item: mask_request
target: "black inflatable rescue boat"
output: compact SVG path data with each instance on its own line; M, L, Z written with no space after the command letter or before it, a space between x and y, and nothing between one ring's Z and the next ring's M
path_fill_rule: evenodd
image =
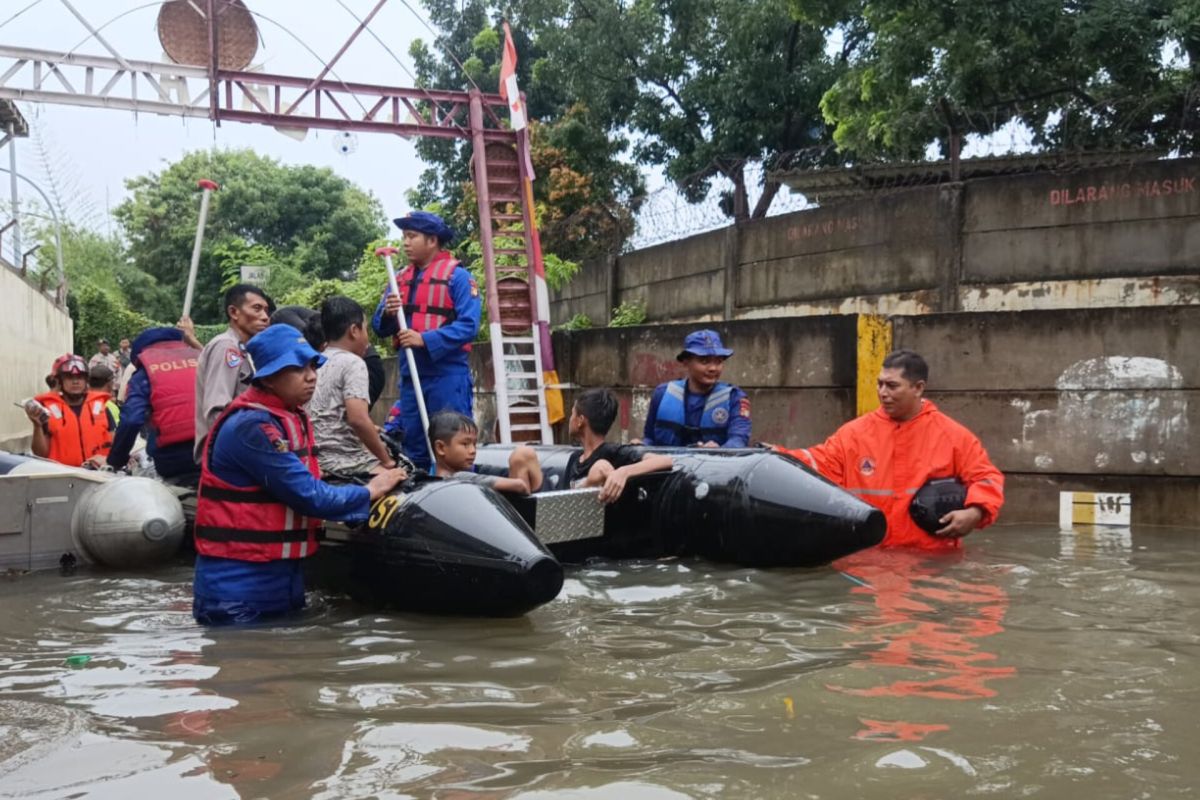
M474 616L517 616L556 598L563 584L563 567L535 536L529 526L498 493L476 484L422 477L405 481L400 490L375 501L368 523L355 529L327 523L325 540L307 567L314 583L343 591L362 602L413 611Z
M548 485L531 497L507 496L549 550L564 561L575 562L591 557L653 557L691 555L749 566L818 566L882 542L887 524L884 513L826 480L792 457L762 449L713 450L692 448L646 448L673 457L674 470L631 478L619 501L597 510L596 491L559 491L568 460L579 448L560 446L535 446ZM506 468L513 445L488 445L478 449L475 467L488 473Z

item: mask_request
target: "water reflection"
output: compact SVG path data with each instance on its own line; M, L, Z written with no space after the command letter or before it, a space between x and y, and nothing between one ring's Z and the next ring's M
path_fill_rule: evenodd
M696 560L592 565L571 571L561 598L523 619L478 621L372 613L341 599L313 595L310 612L295 625L206 632L188 619L190 571L182 569L154 576L30 576L0 583L6 622L0 631L0 792L17 797L132 797L163 793L200 798L412 797L417 798L725 798L998 796L1185 797L1200 780L1195 758L1196 668L1200 661L1200 542L1193 536L1136 532L1126 539L1043 530L988 529L956 560L874 552L839 564L858 584L832 570L733 569ZM73 654L92 657L74 668L64 662Z

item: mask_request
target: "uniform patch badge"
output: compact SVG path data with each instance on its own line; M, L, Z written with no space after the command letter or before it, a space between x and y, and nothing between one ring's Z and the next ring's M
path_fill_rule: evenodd
M738 415L749 419L751 415L750 405L750 401L748 397L742 397L739 402L739 406Z
M276 452L281 453L288 452L289 448L288 443L279 429L272 423L260 423L260 429L267 438L269 443Z
M719 425L725 424L729 418L729 413L727 408L723 407L718 408L713 410L712 415L713 422Z
M476 281L473 278L469 280L470 290L471 297L476 298L479 296L479 291L478 286Z
M242 363L242 356L240 351L231 347L226 350L225 357L225 362L229 368L236 368Z
M875 470L875 462L869 457L864 457L859 464L859 470L862 475L869 476L873 474Z

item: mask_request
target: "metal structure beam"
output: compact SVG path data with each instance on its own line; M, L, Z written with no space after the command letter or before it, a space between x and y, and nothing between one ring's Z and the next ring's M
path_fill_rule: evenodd
M198 118L253 123L285 128L364 131L472 140L468 93L396 87L253 72L219 71L211 82L208 69L167 63L55 52L0 44L0 99L62 104ZM500 123L508 104L496 93L481 95L483 140L514 142L517 135ZM216 97L210 96L209 85L217 87Z

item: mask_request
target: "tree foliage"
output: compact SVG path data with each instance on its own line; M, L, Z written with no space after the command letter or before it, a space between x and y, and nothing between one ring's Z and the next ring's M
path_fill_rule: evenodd
M583 99L608 131L629 130L636 136L632 156L638 164L660 166L692 202L708 196L713 178L724 175L733 186L724 199L723 210L737 220L764 216L780 186L768 176L756 208L749 207L745 167L752 162L799 165L824 163L830 158L829 133L819 110L819 100L836 76L839 65L827 56L821 28L791 17L787 0L678 0L668 3L639 0L527 0L538 42L546 54L534 66L534 87Z
M726 212L736 219L764 216L780 186L769 178L756 208L749 208L745 166L754 162L822 163L830 158L829 133L819 110L819 100L834 78L839 65L826 56L820 28L792 18L786 0L677 0L668 4L644 0L515 0L500 7L485 0L471 0L463 12L449 0L426 0L432 19L444 31L443 50L470 55L463 63L466 72L485 89L494 91L498 70L498 26L502 11L512 22L519 56L518 77L528 93L530 115L544 124L540 141L575 174L539 172L550 209L565 200L566 210L549 214L547 238L567 257L581 254L571 248L586 232L600 229L604 250L633 231L627 220L639 184L629 171L644 165L660 167L694 202L708 196L714 177L724 176L734 185L723 201ZM459 88L466 80L453 61L420 45L413 52L428 84ZM453 187L466 180L466 169L458 169L448 185L427 181L419 198L461 201ZM444 164L452 145L431 142L421 153L431 163ZM610 200L627 200L626 208L613 212Z
M384 233L383 213L377 200L326 168L286 165L248 150L191 152L161 172L127 181L131 196L113 212L123 229L134 264L154 278L170 299L153 302L138 310L164 320L177 315L184 292L195 237L200 195L195 183L202 178L214 179L221 187L211 198L192 316L199 322L220 322L219 294L223 276L219 251L229 254L231 249L261 247L274 258L274 267L292 267L291 275L331 279L353 268L364 245Z
M520 19L520 10L510 9L518 58L518 80L527 97L531 131L531 159L538 177L533 186L537 217L544 251L575 261L600 252L617 249L633 231L633 212L645 186L637 166L622 157L629 147L628 138L593 113L585 98L572 97L563 87L539 86L533 91L535 63L545 57ZM432 22L444 33L436 42L415 41L411 49L420 86L464 90L476 85L488 93L497 91L501 55L500 10L488 0L468 0L462 6L445 0L427 2ZM472 236L478 216L471 180L469 142L426 139L417 142L418 153L430 165L410 199L414 206L447 210L462 233Z
M931 142L945 143L951 133L987 135L1016 120L1033 130L1035 144L1050 149L1157 147L1195 152L1200 78L1200 6L1192 0L1094 0L1006 0L994 2L944 2L940 0L791 0L797 17L841 38L841 58L848 67L823 97L822 106L840 148L860 159L893 158L920 159Z

